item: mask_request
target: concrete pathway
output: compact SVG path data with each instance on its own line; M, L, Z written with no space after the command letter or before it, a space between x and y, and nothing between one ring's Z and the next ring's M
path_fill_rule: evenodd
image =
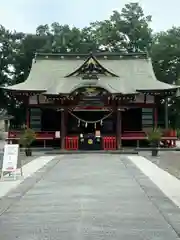
M180 207L180 180L170 174L151 162L147 159L141 156L133 156L128 158L147 176L154 182L165 195L169 198L179 207Z
M0 180L0 198L1 198L7 194L7 193L15 188L27 178L29 177L44 166L51 161L54 157L55 156L42 156L37 158L23 166L22 169L23 176L20 175L20 170L19 168L16 172L17 174L16 179L14 179L14 175L13 173L10 177L8 174L3 177L4 178Z
M24 191L23 196L19 197L17 188L14 195L12 192L6 199L13 199L13 204L0 214L0 238L3 240L34 240L47 239L58 240L62 239L93 240L97 239L108 240L117 240L121 239L132 240L171 240L180 239L180 211L175 204L171 201L158 189L154 183L137 168L133 162L134 158L121 157L117 155L70 155L54 159L47 165L52 164L50 169L44 173L42 178L33 185ZM22 184L26 187L27 181ZM34 178L37 177L35 173Z

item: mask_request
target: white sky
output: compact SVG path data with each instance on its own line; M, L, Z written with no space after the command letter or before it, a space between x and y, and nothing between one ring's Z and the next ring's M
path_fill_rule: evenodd
M0 23L8 29L26 32L35 32L36 27L41 24L51 23L54 22L58 22L61 24L67 24L74 25L78 27L82 27L87 26L89 22L106 19L110 14L114 10L120 10L125 4L130 2L126 0L91 0L87 1L83 0L18 0L0 0ZM173 0L169 1L161 0L140 0L138 1L144 9L145 14L152 15L153 21L151 27L156 31L165 30L173 26L180 26L180 0Z

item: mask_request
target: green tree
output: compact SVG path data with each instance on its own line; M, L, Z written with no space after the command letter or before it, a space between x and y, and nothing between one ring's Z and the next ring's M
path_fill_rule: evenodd
M115 25L116 25L117 29L121 30L123 33L127 35L130 41L129 44L130 49L134 49L136 51L146 51L150 49L151 48L152 38L152 29L148 26L151 22L151 17L150 15L146 16L145 15L141 6L137 2L135 3L130 3L125 5L120 14L117 13L119 12L114 12L112 16L111 15L111 20L114 21Z
M151 51L151 55L156 76L158 80L171 84L175 84L179 85L180 83L180 28L176 28L174 27L165 32L161 32L155 35L154 38L152 47ZM180 100L179 98L175 98L171 97L173 98L169 98L169 116L170 122L173 127L180 127Z
M14 35L10 32L7 30L1 25L0 28L0 86L4 87L5 86L12 84L14 71L14 65L13 67L14 58L13 60L14 53L13 49L14 49L16 42L14 39ZM11 98L10 98L9 94L1 89L0 92L0 99L1 97L0 107L1 109L5 107L9 106L9 102Z
M180 28L173 28L165 32L161 32L155 35L154 40L151 51L151 54L156 75L159 80L170 84L176 83L180 77Z
M142 51L149 51L151 47L152 39L152 31L148 24L151 22L151 16L145 16L142 7L137 3L130 3L125 5L125 7L120 11L122 12L114 11L109 20L98 22L91 24L93 35L95 35L99 46L103 46L105 50L112 51L124 51L128 52L133 51L139 52Z
M153 36L152 31L148 24L151 22L151 16L146 16L138 3L130 3L125 5L120 12L114 11L108 20L100 21L95 21L88 26L82 29L65 25L55 22L50 25L46 24L38 26L36 30L36 34L27 34L9 31L0 25L0 85L4 86L22 82L26 79L31 68L32 60L35 52L62 53L72 52L75 53L87 53L91 51L98 52L96 51L129 52L133 51L136 52L148 51L153 61L153 66L158 80L171 84L173 83L180 84L180 28L173 28L165 32L161 32ZM23 108L23 104L13 98L6 92L0 90L1 103L0 108L4 108L6 106L11 114L24 115L20 113ZM172 122L180 122L180 103L178 99L171 99L170 103L171 119ZM161 103L164 101L161 98Z

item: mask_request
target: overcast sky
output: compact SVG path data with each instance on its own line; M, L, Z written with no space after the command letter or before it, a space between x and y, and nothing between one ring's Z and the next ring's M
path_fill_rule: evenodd
M0 23L8 29L26 32L35 32L36 27L41 24L51 23L54 22L58 22L61 24L67 24L74 25L77 27L82 27L86 26L93 21L107 19L113 10L119 10L130 1L124 0L55 0L0 0ZM138 0L144 10L145 14L152 15L153 22L151 26L155 31L164 30L169 29L173 25L180 26L180 0Z

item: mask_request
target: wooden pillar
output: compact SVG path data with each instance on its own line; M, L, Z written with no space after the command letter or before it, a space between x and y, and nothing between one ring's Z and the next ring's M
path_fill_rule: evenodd
M26 125L29 129L30 127L30 113L31 115L29 104L29 95L28 98L27 96L25 100L26 104Z
M158 126L158 111L157 107L154 107L154 128L157 128Z
M30 111L29 107L27 107L26 112L26 125L28 129L30 126Z
M26 106L26 125L29 129L31 127L30 124L30 116L31 118L30 114L31 114L30 108L28 103Z
M165 101L165 107L164 105L165 109L165 129L168 129L169 128L169 124L168 121L169 123L168 114L168 99L166 96Z
M157 128L158 126L158 102L155 96L154 98L154 104L153 113L154 117L153 115L154 121L154 128Z
M67 130L68 116L68 110L65 110L64 120L65 118L64 122L65 120L65 123L64 130L65 128L64 132L66 137L68 134Z
M61 149L64 150L65 148L65 109L62 109L61 112L61 132L60 130L61 134Z
M117 149L120 149L122 144L121 143L121 111L120 107L118 107L116 113L117 111L117 118L116 122L117 120L116 125L116 137L117 141L116 139L117 145Z

